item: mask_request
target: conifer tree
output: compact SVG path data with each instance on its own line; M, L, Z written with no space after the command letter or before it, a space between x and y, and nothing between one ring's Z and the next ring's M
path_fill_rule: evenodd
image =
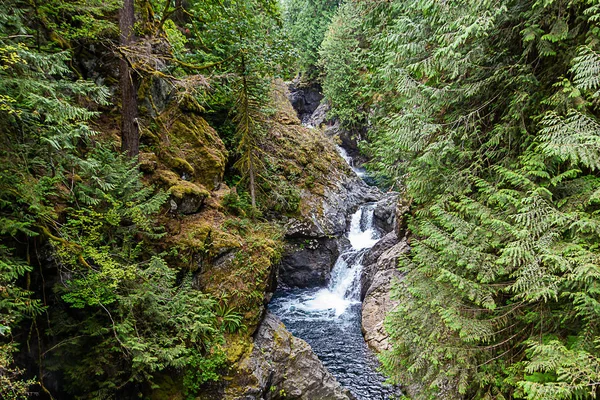
M138 79L136 73L129 64L129 60L122 55L119 66L122 111L121 134L122 143L121 150L131 157L136 157L139 152L139 132L137 102ZM119 12L120 46L124 47L132 44L135 39L134 30L135 17L133 0L124 0L123 6Z
M392 292L400 305L388 316L386 324L394 348L382 356L385 371L399 384L421 383L421 389L414 398L551 399L596 398L598 394L598 303L599 229L598 199L600 157L598 111L598 7L595 2L527 1L426 1L402 0L387 2L350 2L362 24L348 29L366 40L371 80L360 87L371 95L369 151L375 157L371 166L406 186L412 205L409 229L411 252L401 260L402 279Z

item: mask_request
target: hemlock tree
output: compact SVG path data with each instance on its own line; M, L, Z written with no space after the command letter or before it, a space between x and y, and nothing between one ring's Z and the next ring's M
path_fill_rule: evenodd
M361 88L372 93L370 150L375 159L374 166L405 184L413 206L409 224L411 251L400 263L404 276L392 292L400 306L386 318L393 349L382 356L384 368L394 381L402 384L421 383L416 399L506 398L551 399L595 398L599 395L600 285L600 129L598 100L600 61L599 35L600 8L595 1L431 1L399 0L388 2L351 1L361 26L346 25L358 37L368 37L373 83Z
M291 40L298 52L298 66L302 72L306 74L309 79L313 79L318 77L318 71L319 49L329 24L340 2L339 0L285 0L283 3L285 26Z
M263 111L263 103L266 99L264 89L250 75L243 55L240 61L241 75L239 79L237 91L238 95L235 105L235 111L234 122L236 125L236 137L238 141L237 151L239 156L238 160L234 165L248 180L252 208L256 208L256 196L258 175L264 170L264 166L262 162L260 145L259 144L266 129L266 117Z

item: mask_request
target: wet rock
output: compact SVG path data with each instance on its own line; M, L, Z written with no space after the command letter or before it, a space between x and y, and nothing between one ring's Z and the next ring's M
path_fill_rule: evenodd
M322 101L312 114L308 120L306 125L313 127L320 127L327 122L328 122L327 117L327 113L331 107L327 101Z
M286 285L303 287L319 285L326 283L339 253L334 241L343 237L352 214L362 203L380 201L383 195L379 189L369 186L357 176L337 151L333 142L319 131L297 126L292 141L304 136L304 142L314 143L311 152L296 158L302 168L312 167L317 170L311 177L312 183L305 186L300 195L299 214L287 222L285 238L288 244L283 254L279 270L280 281ZM312 93L320 88L316 85L303 85L297 80L290 85L290 92L288 96L299 115L311 112L315 125L324 121L327 105L319 106L321 95ZM291 108L284 95L282 108ZM280 136L291 130L289 125L280 131ZM287 125L293 118L285 117ZM297 147L302 148L303 143L296 143Z
M286 237L291 238L314 238L321 237L325 235L323 228L319 226L317 222L309 220L300 220L295 218L291 218L286 225Z
M335 239L323 238L312 238L308 237L300 239L292 239L288 240L285 250L285 255L282 259L279 269L279 281L288 286L305 287L311 287L326 284L329 279L331 269L339 255L339 251Z
M311 400L315 399L328 400L347 400L352 398L348 391L344 389L325 368L306 342L291 335L277 317L268 311L256 334L252 351L241 360L238 365L238 373L233 383L225 391L225 400L242 400L259 399L263 400L294 399Z
M337 142L339 137L339 133L341 129L339 120L336 119L333 123L328 125L324 128L323 132L325 136L333 139Z
M375 202L381 199L382 195L381 191L377 188L368 186L352 172L349 172L349 177L339 183L333 188L325 191L323 205L323 213L318 220L326 232L335 235L339 235L345 232L347 224L352 213L357 209L359 205L369 202Z
M382 195L379 190L368 186L349 171L336 185L325 189L323 195L312 199L312 206L309 211L288 223L286 233L287 244L281 262L279 270L279 280L287 286L308 287L326 284L339 253L337 240L344 235L348 223L348 219L360 204L379 200Z
M396 206L398 202L398 193L394 192L389 192L384 195L383 198L376 203L374 211L374 225L381 231L386 233L394 230L396 223Z
M371 263L365 266L361 279L363 304L362 309L362 332L368 345L376 351L380 352L389 349L388 335L385 331L384 326L385 315L396 306L397 302L390 298L390 292L394 280L401 279L402 275L397 269L398 258L410 250L405 238L398 239L396 232L392 231L378 242L365 256L364 261Z
M399 241L395 231L391 231L382 238L364 255L363 260L364 269L361 278L361 282L362 290L361 299L364 299L366 292L372 281L374 273L376 272L376 263L383 253L396 245Z
M300 119L303 123L307 123L312 115L320 104L323 97L320 85L313 83L307 84L303 82L298 78L297 78L291 82L289 86L289 93L288 98L293 107L296 111Z

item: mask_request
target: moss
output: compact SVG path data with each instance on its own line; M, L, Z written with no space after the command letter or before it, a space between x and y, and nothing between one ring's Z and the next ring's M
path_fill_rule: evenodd
M178 157L172 157L167 153L164 158L166 165L171 168L181 173L184 173L190 176L194 176L195 170L193 166L186 160L182 158Z
M154 382L158 387L153 390L150 399L153 400L184 400L183 391L183 385L181 377L176 377L174 380L172 376L165 374L157 374Z
M165 185L169 187L176 185L182 180L176 173L172 171L163 169L158 169L160 170L155 171L154 176L155 180L156 180L161 184Z
M169 188L168 192L178 199L182 199L186 196L194 196L206 198L206 197L210 196L210 192L200 185L195 184L189 181L179 180L177 183Z
M227 343L225 349L227 360L230 365L234 364L240 360L244 356L251 353L253 348L253 343L250 337L244 336L233 335L227 338Z
M151 172L156 170L158 164L158 159L155 153L151 152L140 152L138 157L140 169L145 172Z
M217 187L222 180L224 174L228 153L221 139L215 130L201 117L202 108L195 104L190 103L190 98L181 104L172 104L157 118L149 125L147 136L158 157L159 169L168 169L176 172L180 175L185 174L187 179L193 183L201 185L211 190Z
M184 230L178 238L176 243L179 248L184 250L201 251L205 253L208 257L213 258L228 250L238 249L242 246L241 239L229 233L222 230L219 225L215 225L208 221L199 220L189 226L184 227Z

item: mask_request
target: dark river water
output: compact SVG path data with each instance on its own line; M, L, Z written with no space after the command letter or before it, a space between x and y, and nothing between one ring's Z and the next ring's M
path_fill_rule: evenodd
M330 281L327 287L300 289L286 289L277 291L269 307L283 322L292 334L308 342L325 366L343 386L350 390L357 399L363 400L397 399L401 394L399 388L384 384L385 377L377 371L379 364L375 356L367 346L361 332L360 274L362 270L362 257L376 242L379 236L373 227L373 205L364 205L353 215L348 237L351 246L341 254L332 271Z

